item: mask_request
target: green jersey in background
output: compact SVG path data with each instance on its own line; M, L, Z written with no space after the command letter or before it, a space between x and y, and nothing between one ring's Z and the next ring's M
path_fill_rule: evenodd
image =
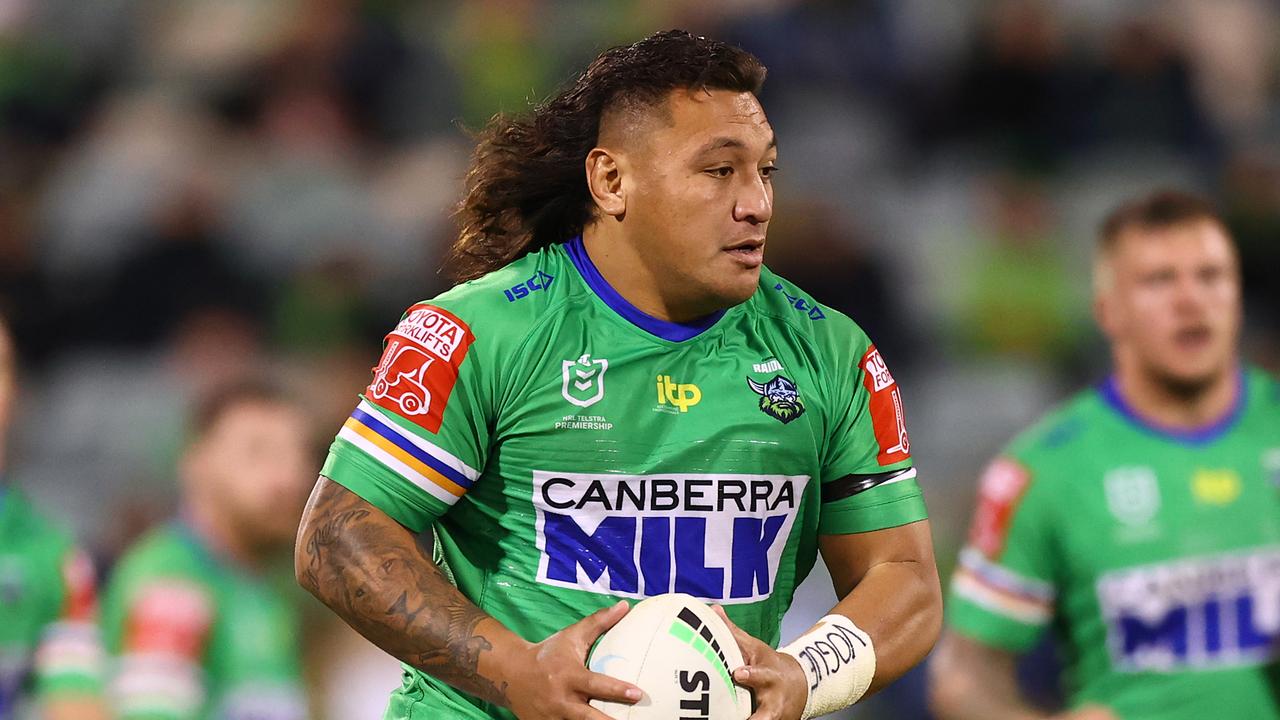
M664 322L640 313L603 280L578 239L539 251L411 309L389 335L373 381L332 447L323 472L416 532L434 528L439 558L468 599L525 638L535 642L615 601L680 591L723 606L738 625L766 642L777 644L781 617L816 558L818 534L854 533L898 526L927 517L911 463L900 389L865 334L847 317L813 302L786 281L765 270L752 298L695 326ZM394 695L386 718L511 717L408 667L405 685Z
M1260 371L1242 372L1236 406L1222 422L1197 432L1172 432L1149 426L1128 407L1111 381L1078 397L1016 440L985 474L971 536L952 584L947 620L956 631L997 647L1019 652L1030 648L1047 625L1058 631L1073 704L1100 703L1127 720L1279 720L1280 683L1275 662L1280 651L1280 385Z
M96 624L96 596L93 566L87 556L76 548L70 536L44 519L17 489L0 487L0 720L15 720L35 711L35 703L62 695L95 695L101 692L102 649Z
M306 720L308 716L301 679L298 617L289 600L268 580L217 555L187 526L176 522L152 532L127 553L118 564L103 600L103 625L108 649L112 655L110 694L118 720Z

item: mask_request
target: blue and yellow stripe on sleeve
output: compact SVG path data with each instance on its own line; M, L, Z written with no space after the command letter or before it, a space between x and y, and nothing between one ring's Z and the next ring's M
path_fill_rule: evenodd
M477 471L444 449L401 427L370 403L362 400L338 434L338 438L346 441L391 471L446 505L451 506L470 488L479 475Z

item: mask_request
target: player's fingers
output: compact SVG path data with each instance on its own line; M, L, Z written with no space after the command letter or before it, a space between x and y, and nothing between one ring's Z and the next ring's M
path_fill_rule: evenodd
M565 717L569 720L612 720L612 718L601 711L584 704L573 707L573 711L565 713Z
M775 710L763 707L759 707L749 716L747 720L778 720L781 716L780 712Z
M570 627L571 632L585 639L589 644L595 641L598 637L611 628L627 614L630 605L625 601L620 601L609 607L597 611L579 621Z
M734 671L733 678L737 684L755 690L764 690L781 684L782 676L776 669L760 666L746 665Z
M592 699L597 699L628 704L633 704L642 698L642 692L640 688L632 684L604 674L588 671L574 678L572 685L573 689Z
M731 620L721 606L717 605L711 607L718 614L728 627L744 657L744 661L749 664L755 660L758 651L763 643L740 628Z

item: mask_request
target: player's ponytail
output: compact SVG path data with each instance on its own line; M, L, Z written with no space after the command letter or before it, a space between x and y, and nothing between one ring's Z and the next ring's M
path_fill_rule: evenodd
M465 183L465 196L456 214L461 229L448 261L453 278L460 283L504 266L533 251L578 235L594 216L595 208L586 183L585 159L597 142L601 116L607 108L653 106L675 88L719 89L758 93L766 70L755 57L736 47L675 30L657 33L632 45L613 48L602 53L565 89L524 116L497 115L477 135L477 145Z

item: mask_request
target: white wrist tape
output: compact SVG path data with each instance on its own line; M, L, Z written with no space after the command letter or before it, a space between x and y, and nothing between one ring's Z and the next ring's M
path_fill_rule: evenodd
M822 618L814 628L779 651L797 657L809 683L809 693L801 720L806 720L831 713L854 704L865 694L874 677L876 660L871 638L846 617L833 613Z

